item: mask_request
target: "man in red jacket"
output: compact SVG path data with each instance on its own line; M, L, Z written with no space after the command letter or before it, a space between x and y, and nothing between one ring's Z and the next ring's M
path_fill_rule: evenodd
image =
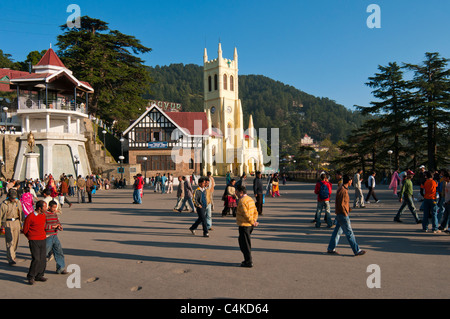
M47 202L41 200L36 203L36 208L34 213L29 214L25 220L23 227L23 232L29 241L29 246L32 258L27 277L29 284L32 285L37 281L45 281L48 279L43 276L46 268L46 233L45 229L46 223L46 218L45 213L47 209Z
M324 173L320 175L320 180L316 184L314 193L318 195L317 200L317 206L315 216L315 227L320 229L321 223L321 215L323 210L325 210L325 216L328 228L331 228L333 224L332 219L330 213L330 200L332 188L331 184L328 180L328 176Z

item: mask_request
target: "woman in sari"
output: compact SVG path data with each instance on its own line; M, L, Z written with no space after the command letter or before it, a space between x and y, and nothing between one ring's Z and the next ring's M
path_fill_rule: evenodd
M274 177L273 181L272 182L272 197L275 197L275 195L280 196L279 191L279 182L278 177Z
M398 170L395 170L392 176L391 181L389 187L389 189L393 189L393 193L396 197L397 195L397 190L400 180L399 173L398 175Z
M235 179L231 179L225 190L223 197L224 203L224 208L222 212L222 217L227 216L231 208L231 210L234 217L236 216L237 202L237 197L235 193L235 186L236 182Z
M52 198L56 198L58 195L57 187L54 179L52 175L50 174L48 178L48 183L47 181L46 189L50 189L51 191L51 196Z
M30 191L30 189L28 186L24 188L24 192L20 198L20 201L21 203L24 216L25 217L29 216L28 215L28 214L33 213L34 209L33 204L34 206L33 195Z

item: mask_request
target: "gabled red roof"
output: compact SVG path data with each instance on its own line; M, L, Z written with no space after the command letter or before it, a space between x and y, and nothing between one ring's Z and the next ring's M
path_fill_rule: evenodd
M53 49L49 48L47 51L41 59L37 64L37 66L43 66L50 65L54 66L63 67L65 68L65 66L58 56L56 54Z
M4 68L0 68L0 79L1 79L6 76L11 80L16 78L20 78L21 77L29 74L28 72L13 70ZM0 92L11 92L16 90L11 89L10 86L9 81L3 82L5 81L1 81L0 84Z
M208 127L206 113L204 112L165 112L165 114L171 118L179 127L188 130L190 135L200 135L207 134ZM201 121L201 127L197 128L195 127L196 121Z

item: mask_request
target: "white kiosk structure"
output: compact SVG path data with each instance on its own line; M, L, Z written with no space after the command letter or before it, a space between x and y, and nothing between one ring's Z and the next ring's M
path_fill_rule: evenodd
M17 115L22 123L22 134L20 138L20 145L15 167L14 179L19 180L42 177L47 174L52 174L56 180L63 173L76 176L80 175L85 176L91 173L85 146L86 139L84 135L83 120L88 117L87 111L88 105L88 94L93 93L93 88L86 82L80 81L74 77L71 71L66 68L54 51L50 48L42 58L37 65L33 66L34 72L11 80L11 87L17 89L18 103ZM31 131L35 144L32 150L28 144L28 138Z

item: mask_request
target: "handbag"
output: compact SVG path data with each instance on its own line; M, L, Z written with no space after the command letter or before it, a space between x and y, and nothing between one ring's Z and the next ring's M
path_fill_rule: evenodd
M264 195L263 193L262 198L263 196L262 203L265 204L265 194Z

